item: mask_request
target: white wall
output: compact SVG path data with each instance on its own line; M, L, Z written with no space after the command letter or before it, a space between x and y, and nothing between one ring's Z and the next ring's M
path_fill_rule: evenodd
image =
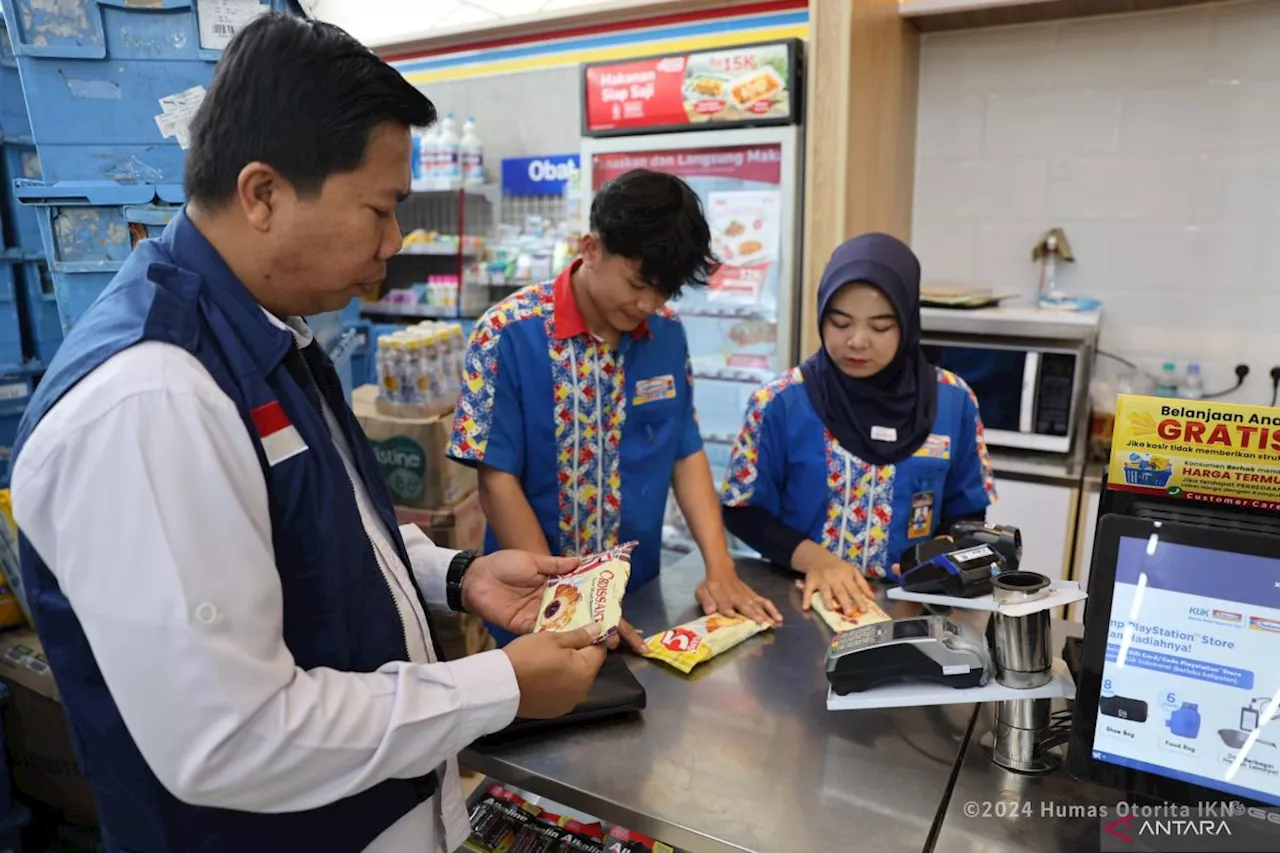
M1254 373L1237 401L1268 402L1271 368L1280 364L1280 0L1252 0L1156 13L927 35L922 47L913 243L922 257L927 281L956 281L1034 296L1040 271L1029 255L1039 236L1051 226L1063 226L1077 260L1058 279L1064 288L1105 299L1103 345L1154 369L1164 360L1203 362L1211 389L1232 385L1234 364L1247 361Z
M644 2L620 0L302 0L303 5L316 17L342 27L365 44L374 48L438 34L475 30L479 36L485 27L499 23L559 17L572 12L639 5Z

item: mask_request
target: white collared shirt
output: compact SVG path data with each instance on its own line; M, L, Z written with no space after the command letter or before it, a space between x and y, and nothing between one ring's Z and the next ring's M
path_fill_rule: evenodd
M266 485L251 437L233 403L194 356L170 344L146 341L115 355L72 388L45 416L26 443L11 476L15 519L70 601L118 708L141 753L162 783L178 798L197 805L270 813L312 809L358 793L390 778L414 778L441 769L441 793L404 816L368 847L369 853L424 853L460 847L470 829L457 778L456 754L473 740L505 727L515 716L520 692L508 658L499 650L449 662L434 662L426 621L403 565L352 464L350 451L328 407L325 417L353 484L361 517L406 629L410 661L388 663L372 674L299 669L282 638L283 599L274 559ZM429 605L444 608L444 574L454 552L436 547L416 526L401 527L414 575ZM294 323L300 345L311 340L304 324Z

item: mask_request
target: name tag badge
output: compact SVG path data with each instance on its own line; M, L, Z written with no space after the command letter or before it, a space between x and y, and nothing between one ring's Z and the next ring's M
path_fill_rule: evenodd
M670 374L636 381L632 404L637 406L656 401L672 399L676 396L675 377Z
M884 442L893 442L898 440L898 434L896 428L881 426L872 426L870 433L872 440Z
M916 493L912 496L911 513L908 529L908 539L914 539L927 538L932 533L935 493L931 491L922 491Z
M917 457L933 458L944 460L949 460L951 456L951 437L943 435L931 434L921 447L917 449L913 455Z

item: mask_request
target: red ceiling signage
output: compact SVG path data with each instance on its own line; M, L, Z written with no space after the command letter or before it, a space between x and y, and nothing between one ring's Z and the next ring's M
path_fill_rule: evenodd
M592 159L592 177L593 190L599 190L604 183L634 169L646 169L663 172L685 178L715 178L719 177L777 185L781 183L782 171L782 146L776 143L712 148L696 148L595 154Z

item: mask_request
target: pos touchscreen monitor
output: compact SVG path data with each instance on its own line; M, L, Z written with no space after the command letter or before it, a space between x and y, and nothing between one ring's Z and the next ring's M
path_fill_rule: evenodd
M1187 804L1229 800L1267 808L1280 804L1280 537L1109 514L1099 523L1069 757L1072 775L1129 793Z

